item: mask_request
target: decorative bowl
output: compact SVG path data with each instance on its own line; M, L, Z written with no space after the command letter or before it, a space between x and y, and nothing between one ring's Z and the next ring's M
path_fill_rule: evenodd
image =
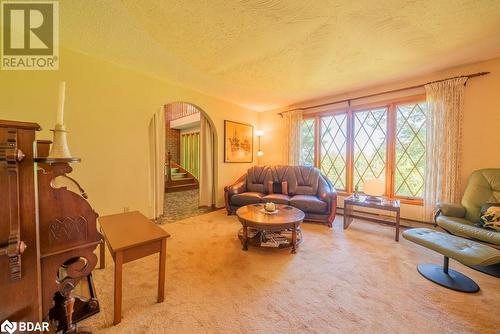
M266 202L268 203L265 203L264 207L265 211L270 212L278 211L276 209L276 207L275 203L271 202Z

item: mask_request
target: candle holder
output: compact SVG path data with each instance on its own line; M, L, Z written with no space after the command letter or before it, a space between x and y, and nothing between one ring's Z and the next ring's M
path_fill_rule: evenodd
M53 142L48 158L51 159L71 159L73 158L69 150L67 142L67 132L68 132L63 124L56 124L54 129L50 130L53 132Z

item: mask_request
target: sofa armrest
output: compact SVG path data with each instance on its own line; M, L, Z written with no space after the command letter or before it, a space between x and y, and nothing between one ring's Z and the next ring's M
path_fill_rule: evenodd
M328 202L328 217L327 219L329 227L332 227L336 214L337 202L337 193L334 187L328 181L324 180L320 184L318 191L318 197L323 201Z
M455 217L458 218L462 218L464 217L466 213L466 208L459 204L445 203L438 203L437 205L438 213L440 213L445 216Z
M331 201L337 198L337 194L335 190L330 190L328 191L321 191L318 196L321 200L326 202L330 204Z
M319 184L317 196L323 201L324 201L330 204L330 202L334 199L336 199L337 195L335 188L328 181L324 179L321 179Z
M225 201L226 209L229 215L233 212L232 211L230 205L230 200L232 196L236 194L245 192L246 190L246 174L245 174L237 180L234 184L227 186L224 187L224 197Z
M243 180L232 185L228 186L225 187L225 191L228 192L228 193L230 197L236 194L246 192L246 184L245 180Z
M230 195L231 196L239 193L246 192L246 179L247 175L245 173L244 175L237 179L236 182L231 185L227 186L224 187L224 191Z

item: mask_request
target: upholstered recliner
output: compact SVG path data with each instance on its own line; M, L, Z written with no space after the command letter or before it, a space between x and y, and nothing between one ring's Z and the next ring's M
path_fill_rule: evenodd
M500 232L476 226L479 221L480 217L481 206L487 203L500 203L500 169L482 169L474 172L469 177L467 186L462 199L461 204L454 204L442 203L438 204L438 210L435 219L436 224L450 233L455 235L480 241L491 245L500 249Z
M273 202L279 204L288 204L305 212L305 220L324 223L331 227L336 214L337 194L331 183L316 168L303 166L255 166L248 169L246 174L241 177L232 185L225 187L225 201L228 214L232 214L241 206L258 203Z

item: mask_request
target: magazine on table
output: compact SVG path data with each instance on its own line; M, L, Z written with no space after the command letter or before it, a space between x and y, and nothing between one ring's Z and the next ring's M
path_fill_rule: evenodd
M261 242L261 246L266 247L278 247L281 245L285 245L289 243L290 243L289 239L285 236L278 232L274 232L276 233L263 233L262 236Z

